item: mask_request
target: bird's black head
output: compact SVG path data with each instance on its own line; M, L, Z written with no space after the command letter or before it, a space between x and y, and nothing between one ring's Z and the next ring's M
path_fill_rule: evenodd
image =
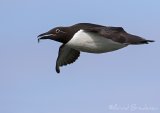
M38 42L42 39L49 39L54 40L59 42L64 43L68 42L68 38L66 37L69 37L69 29L66 27L57 27L55 28L54 28L45 33L39 35L38 38Z

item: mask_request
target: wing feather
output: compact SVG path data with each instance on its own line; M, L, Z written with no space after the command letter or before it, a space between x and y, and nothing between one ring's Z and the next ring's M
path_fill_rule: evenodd
M91 27L93 28L89 28L83 29L87 32L91 32L95 33L104 37L112 40L119 43L128 45L131 44L148 44L150 42L155 42L152 40L147 40L141 37L127 33L122 27Z
M67 46L64 44L60 46L62 47L59 48L59 52L58 57L56 63L56 72L59 73L60 73L60 68L59 67L69 64L70 64L76 61L80 55L80 52Z
M93 27L95 28L91 27L93 28L89 28L83 29L87 32L90 32L95 33L104 37L112 40L116 42L123 43L127 42L126 41L126 38L122 36L122 34L126 34L126 33L122 27Z

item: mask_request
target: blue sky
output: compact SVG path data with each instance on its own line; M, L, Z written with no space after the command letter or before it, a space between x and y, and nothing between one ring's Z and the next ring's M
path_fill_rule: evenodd
M124 0L119 1L115 0L68 0L64 1L60 0L45 0L41 1L37 0L0 0L0 40L0 112L3 113L131 113L144 113L148 112L153 113L160 113L160 53L160 32L160 0L135 0L134 1ZM81 53L81 57L73 64L61 68L61 73L57 74L55 71L55 63L57 56L60 43L48 40L37 43L37 35L57 26L65 26L72 25L79 22L88 22L112 26L122 26L127 32L141 36L150 39L157 41L148 45L132 46L114 52L96 55L87 53ZM146 110L138 109L138 107L141 108L156 108ZM129 108L125 110L121 108L129 106ZM109 106L119 106L112 109Z

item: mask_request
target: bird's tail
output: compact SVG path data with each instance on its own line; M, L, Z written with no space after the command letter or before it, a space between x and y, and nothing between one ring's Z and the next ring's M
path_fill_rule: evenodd
M150 42L154 42L154 40L148 40L138 36L130 34L127 33L125 36L128 38L126 38L128 43L131 44L135 45L144 44L148 44Z
M141 44L148 44L150 42L156 42L153 40L144 40L139 43Z

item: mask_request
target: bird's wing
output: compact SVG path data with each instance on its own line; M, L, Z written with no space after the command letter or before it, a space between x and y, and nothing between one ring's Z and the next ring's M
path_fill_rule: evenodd
M126 33L122 27L94 27L90 28L82 29L85 30L83 31L95 33L104 37L112 40L116 42L122 43L126 43L126 38L121 35L122 34L126 34Z
M59 51L58 57L56 63L56 72L59 73L60 73L60 71L59 67L65 65L70 64L76 61L80 55L80 52L67 46L64 44L60 46Z
M123 44L129 45L130 44L148 44L150 42L155 42L152 40L147 40L141 37L127 33L122 27L107 27L103 26L105 27L101 26L103 27L95 27L83 29L85 30L83 31L95 33L104 37L112 40L113 41Z

